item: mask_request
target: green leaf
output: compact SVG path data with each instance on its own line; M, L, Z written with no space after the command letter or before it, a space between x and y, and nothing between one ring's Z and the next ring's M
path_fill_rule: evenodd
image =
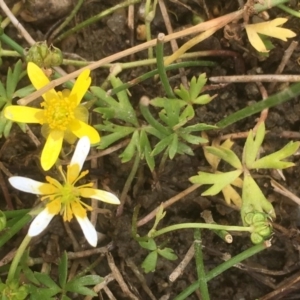
M2 82L0 80L0 95L3 100L4 98L6 102L7 99L7 96L5 88Z
M145 273L147 273L155 271L157 260L158 255L156 251L150 252L143 262L141 266L143 269Z
M218 127L214 125L211 125L203 123L199 123L197 124L185 127L183 130L187 132L191 132L200 131L210 130L217 129Z
M196 80L196 77L193 77L190 84L190 98L194 104L194 101L198 96L201 92L203 88L207 81L206 75L207 74L203 73Z
M91 296L97 296L97 294L91 289L84 286L88 285L92 285L95 286L103 281L103 278L97 275L87 275L79 278L75 278L67 283L65 289L70 292L78 293L82 295Z
M7 121L3 130L3 134L6 139L9 135L13 124L13 122L9 120L8 120Z
M237 169L242 169L242 164L237 155L230 149L221 146L217 147L207 146L206 145L205 150L208 152L222 159L228 163L232 166Z
M179 123L180 110L180 106L178 102L177 101L173 101L168 99L168 100L165 101L164 108L159 114L160 119L165 123L171 128L172 128Z
M140 241L139 244L141 247L150 251L153 251L157 249L156 243L155 243L154 239L151 238L146 241Z
M267 213L270 217L274 218L276 217L274 209L272 205L266 198L259 187L254 180L250 174L244 174L243 186L242 191L242 201L243 199L241 210L241 214L244 225L247 226L247 224L245 221L245 216L252 212L256 213L259 212L263 212Z
M155 156L160 153L166 148L168 147L173 139L173 134L168 136L167 136L161 140L161 141L156 144L151 154L153 156Z
M169 158L172 159L173 159L177 152L178 146L178 136L175 132L173 135L173 138L169 147Z
M34 272L34 275L37 280L41 283L47 287L48 288L38 288L37 290L40 295L44 297L51 297L61 292L61 288L54 282L48 274Z
M32 86L34 85L29 85L25 87L17 90L17 91L14 92L13 97L13 98L18 97L18 98L22 98L27 96L37 90Z
M217 194L225 187L230 184L237 178L241 175L242 171L243 170L237 170L233 171L224 173L217 173L215 174L203 172L199 172L198 175L190 177L189 179L192 183L197 184L211 184L213 185L209 189L202 193L203 196L212 196Z
M174 93L186 102L189 102L190 100L190 95L188 90L181 84L180 87L180 89L176 89L175 88Z
M173 125L173 130L176 130L184 125L190 120L194 118L195 114L194 110L192 106L193 105L187 105L186 107L180 115L178 125L177 123L174 127Z
M198 145L200 144L207 143L208 141L208 140L199 136L197 136L189 134L184 134L180 132L180 134L179 132L181 138L188 142L192 144Z
M140 133L140 143L141 153L141 157L146 159L146 161L151 171L153 171L155 166L155 161L153 156L151 155L152 151L150 143L148 137L147 133L143 128Z
M253 164L257 157L258 156L260 147L264 139L265 133L265 127L264 123L261 123L258 128L256 134L255 139L253 136L253 132L251 129L250 131L245 144L243 153L242 162L246 165L248 169L251 169Z
M185 144L186 143L179 142L178 144L177 153L180 154L186 154L192 156L194 156L194 152L193 152L192 148Z
M259 159L252 164L252 169L272 169L270 168L279 169L283 169L294 166L295 164L291 162L281 161L281 160L286 158L296 153L299 147L300 143L298 142L291 142L278 151Z
M119 102L118 101L119 107L119 114L122 115L122 119L127 122L134 125L134 126L138 127L139 125L137 118L136 113L132 106L128 97L126 89L122 91L118 92L117 95ZM123 83L120 79L116 77L111 74L110 76L110 80L113 87L114 88L116 88L122 85L123 85Z
M174 253L173 249L169 248L160 249L158 248L157 250L158 254L159 254L168 260L174 260L178 259L177 255Z
M64 289L65 285L67 281L68 267L68 260L66 251L65 250L60 260L59 261L58 267L59 273L59 282L60 286Z
M121 158L122 163L125 163L131 160L134 155L137 151L138 146L139 142L139 133L137 129L133 134L129 143L125 149L121 154L119 157Z
M210 95L206 94L200 96L192 102L195 104L202 105L204 105L212 101L215 97L216 96L211 97Z
M6 83L6 94L8 99L11 100L13 96L13 94L20 79L20 77L22 70L22 62L20 59L15 65L13 71L9 67Z

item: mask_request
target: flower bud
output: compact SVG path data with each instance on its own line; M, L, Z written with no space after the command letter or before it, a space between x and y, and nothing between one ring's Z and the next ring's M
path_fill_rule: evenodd
M48 47L48 45L44 42L39 42L35 44L28 50L28 51L26 55L26 61L29 62L33 62L40 67L46 68L50 68L55 66L59 66L62 62L63 58L61 50L53 46Z

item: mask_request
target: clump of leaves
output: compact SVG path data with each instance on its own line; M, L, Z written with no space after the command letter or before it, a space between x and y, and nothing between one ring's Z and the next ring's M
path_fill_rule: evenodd
M232 166L235 170L227 172L214 174L205 172L199 172L197 176L193 176L189 179L192 183L213 185L201 194L205 196L214 196L234 182L239 176L243 175L242 196L241 216L244 226L252 225L257 228L255 223L258 222L260 226L262 221L264 225L264 230L258 230L257 234L252 234L251 238L254 243L259 243L270 236L271 231L266 229L269 218L275 218L275 212L273 206L266 198L252 176L251 172L258 169L284 169L294 166L294 163L283 160L295 153L299 149L300 142L291 142L278 151L261 158L258 158L259 151L265 136L265 126L263 122L259 126L255 136L252 130L250 131L245 144L241 161L232 150L222 146L212 147L210 146L206 147L206 151L225 161ZM260 217L254 217L257 213Z
M187 123L193 119L195 114L193 105L204 105L214 99L208 95L200 95L206 82L205 74L201 74L198 79L192 78L189 91L182 86L174 92L182 99L171 99L158 97L150 101L147 97L141 99L139 107L143 119L137 117L138 113L136 113L125 90L117 93L118 101L107 94L104 90L99 87L92 87L91 90L99 99L98 106L95 111L101 113L104 119L103 124L99 124L94 127L109 134L103 136L98 148L104 149L113 143L123 138L130 136L130 141L128 145L120 156L123 162L129 161L138 153L141 158L145 158L150 169L153 170L155 165L154 157L163 151L168 154L169 158L173 159L176 154L184 154L193 155L193 149L187 144L198 144L207 142L207 140L195 133L205 130L214 129L218 127L206 124L196 124L188 125ZM149 110L149 104L162 109L158 114L158 121ZM111 75L110 78L112 86L115 88L122 84L121 80ZM149 134L155 136L158 140L152 148L148 136Z
M0 80L0 107L1 111L0 116L0 137L4 136L8 138L13 122L13 121L6 119L3 112L6 106L12 105L12 100L16 97L24 97L34 91L34 88L31 86L17 90L16 89L19 82L26 74L26 72L22 70L22 63L20 59L15 65L13 69L9 68L8 71L6 81L6 86ZM23 132L25 132L25 123L17 123Z
M87 275L79 276L75 277L68 281L68 261L66 252L65 251L59 262L58 267L58 284L46 273L32 272L32 270L23 264L24 273L26 277L30 282L28 286L28 291L30 294L30 299L35 300L39 300L41 299L46 300L55 299L52 297L60 295L60 299L67 300L73 299L66 294L71 293L75 293L83 295L94 297L98 295L91 289L86 286L94 286L102 282L103 278L97 275Z

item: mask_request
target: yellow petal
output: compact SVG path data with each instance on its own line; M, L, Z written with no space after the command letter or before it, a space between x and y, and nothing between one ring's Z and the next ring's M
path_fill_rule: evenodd
M79 76L76 81L69 97L76 97L77 105L79 104L84 96L88 89L91 84L90 70L84 70Z
M4 111L4 117L8 119L16 122L29 123L41 123L41 120L43 115L43 111L44 110L30 107L23 106L13 105L11 106L7 106Z
M85 106L81 105L80 105L75 108L74 113L75 118L86 123L88 123L89 112L87 108Z
M41 157L41 162L42 168L46 171L50 169L55 163L58 158L60 152L62 147L63 137L63 132L61 131L53 131L55 130L51 131L46 141L46 143L43 149Z
M249 41L254 48L259 52L268 52L270 51L266 49L265 44L264 44L259 36L255 30L254 30L250 25L245 27Z
M91 198L95 199L112 204L120 204L120 201L117 196L109 192L102 190L90 188L80 188L79 191L81 196L87 198Z
M71 122L69 126L69 130L73 133L79 138L86 136L90 139L90 143L93 144L99 143L100 141L100 136L97 130L95 129L91 126L79 120L75 120Z
M61 199L57 199L55 200L54 200L47 204L46 206L48 210L49 214L54 215L58 214L60 212L61 208Z
M85 218L87 214L86 215L86 210L84 209L80 203L76 202L71 202L71 206L73 214L77 217L81 218Z
M46 75L44 73L41 68L40 68L35 64L31 62L29 62L27 66L27 73L30 80L34 87L38 90L45 86L50 82ZM42 96L44 99L46 101L52 98L57 98L57 94L55 90L54 89L50 89L50 90L43 94Z

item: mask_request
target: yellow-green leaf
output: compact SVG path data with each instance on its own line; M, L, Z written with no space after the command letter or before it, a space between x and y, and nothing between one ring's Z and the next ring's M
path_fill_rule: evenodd
M270 21L253 24L249 24L245 25L246 33L247 31L248 38L252 46L259 52L268 52L268 51L265 46L265 45L261 39L258 34L262 34L268 36L280 39L287 42L287 38L291 38L296 36L296 34L292 31L288 29L279 27L278 26L283 24L288 20L285 18L277 18L275 19Z

